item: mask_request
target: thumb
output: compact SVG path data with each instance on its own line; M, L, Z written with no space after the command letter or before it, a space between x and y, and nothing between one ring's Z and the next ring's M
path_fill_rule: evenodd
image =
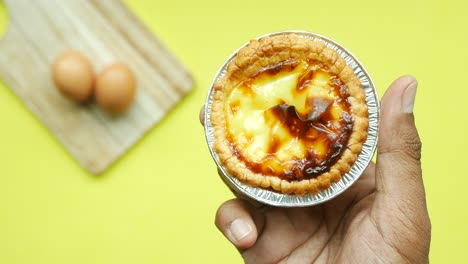
M373 207L372 214L385 241L410 263L427 263L430 241L431 226L426 204L424 187L422 177L420 158L421 158L421 143L414 123L413 109L417 86L417 81L412 77L406 76L398 79L391 85L382 99L381 118L376 168L376 202Z
M415 78L410 76L404 76L393 82L382 99L381 114L376 170L376 187L378 192L385 195L387 198L391 198L392 202L405 201L417 201L425 206L424 188L422 180L421 166L420 162L421 154L421 144L414 121L413 110L417 86L417 82Z

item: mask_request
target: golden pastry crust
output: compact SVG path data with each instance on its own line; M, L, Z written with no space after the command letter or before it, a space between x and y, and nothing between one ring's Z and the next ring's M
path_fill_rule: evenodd
M242 48L228 65L226 74L214 82L214 98L211 111L211 122L214 128L214 150L218 155L221 163L229 174L250 185L263 188L271 188L282 193L301 195L308 193L314 193L329 188L331 183L338 182L343 174L347 173L361 151L363 143L367 139L368 114L364 91L359 80L355 75L352 69L336 51L327 47L323 43L299 36L295 34L286 34L267 37L257 40L252 40L246 47ZM275 175L268 175L252 171L233 151L231 146L232 142L228 139L227 120L225 108L228 94L243 82L256 74L262 69L281 62L292 61L315 61L325 66L330 74L335 75L347 88L349 108L352 120L352 128L346 146L335 163L331 165L327 171L313 178L307 179L291 180L283 179Z

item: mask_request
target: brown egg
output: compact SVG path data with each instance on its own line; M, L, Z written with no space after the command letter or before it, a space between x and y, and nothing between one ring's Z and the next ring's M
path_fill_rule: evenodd
M97 103L106 111L113 114L117 114L126 110L132 102L135 95L136 85L136 79L133 73L125 64L119 63L115 63L103 69L101 73L98 76L96 82L96 92L95 94Z
M88 59L84 55L77 51L70 50L62 53L57 57L52 67L52 77L55 84L62 94L78 102L84 102L92 96L94 83L94 75L92 66Z

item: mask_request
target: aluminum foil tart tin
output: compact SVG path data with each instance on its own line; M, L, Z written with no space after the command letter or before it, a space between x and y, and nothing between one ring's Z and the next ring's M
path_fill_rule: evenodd
M213 149L214 137L213 133L214 129L210 121L214 90L214 83L225 75L228 63L234 58L239 50L248 45L248 43L245 44L232 54L221 67L215 76L209 90L205 106L205 118L204 123L206 140L211 154L225 183L233 190L239 194L268 205L283 207L302 207L316 205L327 201L339 195L357 181L360 176L371 161L376 148L378 133L380 107L377 93L373 82L370 76L358 59L345 48L336 42L326 37L311 32L301 31L282 31L264 35L257 38L260 39L271 36L286 34L295 34L301 37L308 38L322 42L327 46L335 50L346 62L354 71L355 75L359 78L366 95L366 102L368 106L369 120L368 136L356 161L352 166L349 172L342 176L341 180L333 184L326 190L321 191L316 194L294 195L289 195L258 187L251 186L240 181L236 178L228 174L221 164L218 156Z

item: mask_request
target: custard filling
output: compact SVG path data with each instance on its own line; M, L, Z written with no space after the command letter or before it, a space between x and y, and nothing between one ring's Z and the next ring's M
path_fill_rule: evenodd
M351 118L348 89L336 75L332 74L321 63L314 61L287 60L262 69L229 91L226 96L224 111L226 117L227 137L233 152L252 172L274 176L290 181L314 178L327 171L339 158L347 144L353 123Z

